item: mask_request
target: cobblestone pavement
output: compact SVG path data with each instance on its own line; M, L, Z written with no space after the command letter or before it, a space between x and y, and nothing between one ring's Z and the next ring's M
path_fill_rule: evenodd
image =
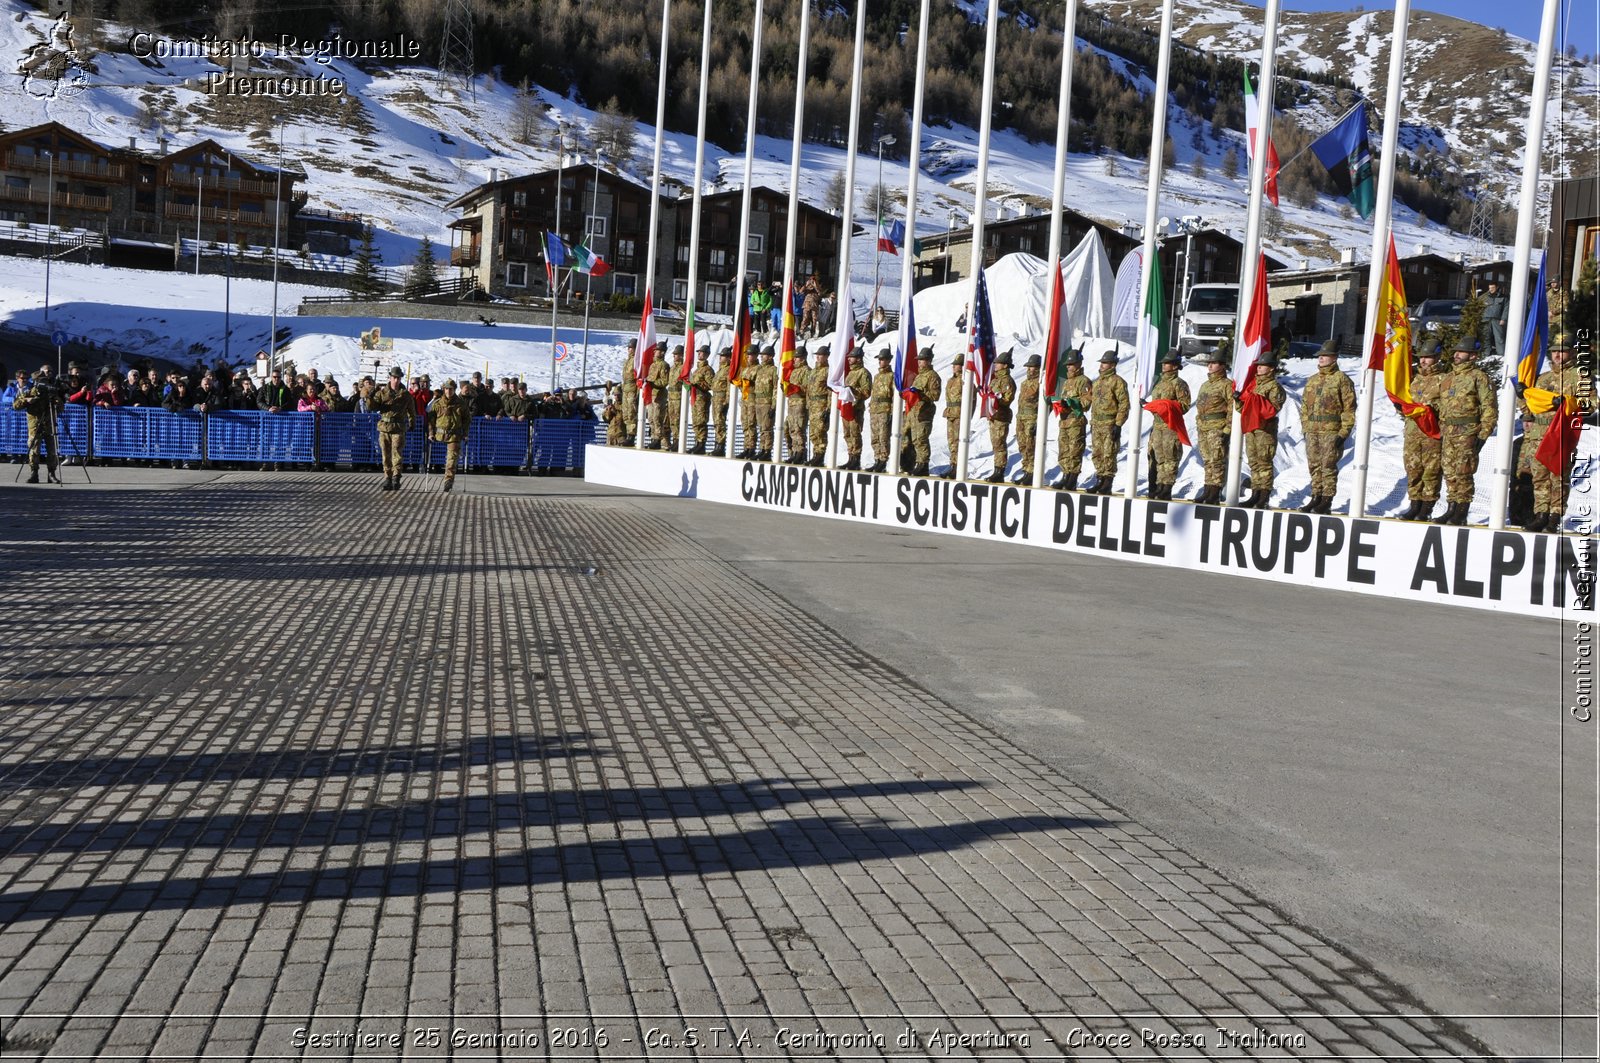
M379 491L375 476L237 476L180 491L6 492L0 534L4 638L0 741L0 1026L6 1055L157 1057L878 1058L1477 1056L1485 1049L1338 947L1304 931L1183 852L850 644L621 497L552 497Z

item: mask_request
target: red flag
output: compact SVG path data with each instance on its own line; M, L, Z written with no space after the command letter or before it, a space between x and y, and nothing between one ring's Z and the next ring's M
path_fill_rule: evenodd
M1568 475L1583 425L1583 417L1570 397L1563 397L1562 409L1546 430L1535 456L1551 473L1564 478Z
M1241 432L1247 433L1257 430L1263 423L1277 416L1278 408L1255 391L1256 379L1253 372L1239 395L1241 402Z
M729 381L736 381L743 367L745 353L752 341L753 327L749 305L749 294L743 281L738 290L735 319L735 330L731 349L727 359Z
M1385 276L1380 288L1379 317L1369 360L1369 367L1383 371L1387 394L1404 416L1415 420L1420 430L1431 438L1440 439L1441 433L1436 412L1432 407L1412 401L1411 364L1412 340L1403 282L1393 238L1391 233Z
M653 319L653 299L651 290L647 288L638 336L636 341L635 362L636 380L641 390L646 406L653 401L654 388L646 383L646 377L655 357L655 333Z
M1143 408L1161 419L1178 437L1181 443L1186 446L1192 445L1187 432L1180 403L1176 400L1168 399L1158 399L1145 403Z
M1050 313L1044 357L1042 377L1043 387L1046 393L1053 392L1061 353L1063 349L1062 323L1064 304L1064 287L1058 262L1052 270L1052 289L1050 303Z

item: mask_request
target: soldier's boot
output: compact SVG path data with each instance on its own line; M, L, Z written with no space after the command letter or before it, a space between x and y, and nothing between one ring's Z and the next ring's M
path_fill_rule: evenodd
M986 479L990 483L998 484L1003 483L1005 478L1003 468L996 467Z
M1224 488L1222 485L1215 485L1211 487L1208 499L1208 504L1220 504L1223 502Z
M856 454L851 456L841 468L847 471L859 471L861 467L860 462L860 455Z
M813 467L823 467L825 464L825 452L818 452L808 464Z
M1302 513L1312 514L1320 512L1323 496L1314 494L1302 508L1298 511Z
M1086 483L1082 490L1086 493L1094 493L1098 492L1102 477L1097 474L1094 479Z
M1547 519L1547 514L1540 512L1534 510L1522 524L1523 529L1530 532L1539 532L1545 530Z
M1421 503L1415 499L1411 499L1410 504L1407 509L1396 515L1395 519L1404 520L1410 520L1414 519Z
M1334 500L1334 496L1330 494L1321 497L1321 501L1316 511L1318 514L1331 514L1331 508Z
M453 479L449 478L445 478L443 485L443 493L451 493L453 489Z
M59 485L63 483L58 473L57 467L49 467L47 470L47 479L49 483Z
M1466 526L1469 522L1471 502L1461 502L1459 511L1453 523L1457 526Z
M956 476L956 470L954 465L952 464L945 472L941 474L941 478L952 480L954 480Z
M1431 522L1439 525L1450 525L1454 523L1456 514L1459 504L1453 502L1447 504L1445 512L1436 517L1432 517L1431 512L1430 517Z
M1420 500L1414 502L1413 506L1403 518L1405 519L1423 522L1429 522L1433 521L1436 504L1436 500Z
M31 468L30 474L26 481L29 484L36 484L40 483L37 466Z
M401 475L397 473L394 477L393 482L393 490L400 491L401 483Z
M1058 483L1057 487L1062 490L1073 491L1077 489L1078 474L1064 474L1062 480Z
M1551 511L1544 514L1545 520L1544 525L1542 530L1547 533L1558 534L1562 532L1565 519L1563 513Z
M1097 493L1104 495L1108 495L1112 492L1114 480L1114 476L1108 476L1100 479L1096 486Z
M869 471L876 473L884 473L887 469L887 461L877 461L871 466Z

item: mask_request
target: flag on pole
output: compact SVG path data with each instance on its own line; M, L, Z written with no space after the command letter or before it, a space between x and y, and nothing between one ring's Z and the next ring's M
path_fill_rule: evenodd
M1059 261L1052 270L1052 284L1049 319L1045 349L1043 358L1042 387L1046 394L1054 394L1060 357L1065 351L1069 337L1064 335L1064 309L1065 301L1064 286Z
M1514 384L1527 407L1534 414L1544 414L1555 408L1557 397L1555 393L1534 386L1543 369L1549 346L1549 319L1545 269L1549 256L1547 252L1542 258L1534 295L1530 302L1529 311L1523 334Z
M685 352L680 364L678 376L679 381L687 382L691 374L696 355L695 338L695 309L692 296L687 304L685 340Z
M1161 269L1159 246L1153 252L1136 342L1136 378L1137 394L1141 398L1150 392L1159 359L1166 353L1168 336L1167 311Z
M1401 272L1391 232L1384 278L1380 285L1378 317L1369 358L1369 368L1382 369L1386 392L1404 416L1415 421L1420 429L1430 438L1441 439L1441 432L1435 408L1413 401L1411 389L1412 339Z
M782 393L786 395L791 394L789 385L796 348L796 322L793 301L786 288L783 298L779 352L779 371Z
M611 269L610 265L588 247L586 240L577 245L573 250L576 271L581 274L596 277L605 276Z
M877 247L879 251L899 255L899 248L903 245L905 234L905 227L904 222L898 219L885 223L880 218Z
M855 421L855 410L852 391L845 383L849 356L854 346L855 332L855 322L853 300L847 290L842 293L838 326L833 340L827 381L836 398L841 416L846 421Z
M1253 162L1257 139L1257 131L1260 126L1260 106L1246 66L1244 70L1244 93L1246 109L1247 140L1248 156ZM1279 205L1278 176L1280 165L1275 146L1269 135L1267 147L1267 158L1265 170L1265 193L1274 206Z
M1328 171L1335 186L1355 207L1364 220L1372 217L1376 201L1376 185L1367 134L1368 124L1367 107L1364 101L1312 144L1311 149Z
M753 325L749 304L749 297L746 280L741 280L738 290L736 303L734 336L727 362L729 381L737 381L753 337Z
M1271 342L1266 273L1264 255L1259 257L1254 287L1248 304L1241 343L1235 357L1233 369L1233 383L1236 391L1243 389L1247 382L1253 381L1255 365L1262 353L1270 348Z
M635 367L636 381L642 392L646 406L653 400L654 389L645 380L655 357L656 338L653 319L653 299L651 290L647 288L645 296L644 306L636 342L635 357Z
M1560 400L1560 411L1548 427L1534 457L1556 476L1565 478L1571 472L1571 464L1579 439L1585 416L1570 396L1554 396Z
M993 368L998 355L986 282L986 270L980 266L977 282L977 295L969 335L968 370L972 373L976 396L979 401L979 415L985 418L992 418L995 408L995 397L991 388Z
M910 410L915 398L906 394L914 379L918 353L916 347L918 335L914 319L914 302L909 284L903 291L893 368L895 389L905 399L905 409Z

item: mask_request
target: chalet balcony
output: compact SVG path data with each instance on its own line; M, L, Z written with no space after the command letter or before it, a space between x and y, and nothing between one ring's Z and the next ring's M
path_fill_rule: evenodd
M200 221L225 224L231 222L247 226L270 226L272 219L266 212L231 210L215 207L198 207L194 205L167 203L164 208L165 218L183 221Z
M480 264L481 256L481 246L451 248L450 266L465 266L474 267Z
M205 176L203 184L204 193L209 196L215 193L224 193L229 190L237 193L273 199L279 191L278 182L241 179L229 180L213 175ZM181 174L168 172L166 182L169 187L188 189L202 187L200 177L194 174ZM283 186L284 191L292 191L293 179L286 176Z
M52 164L51 158L38 154L27 154L9 151L4 154L4 165L6 170L25 170L48 174L53 171L57 175L75 176L112 181L122 181L126 175L126 167L122 164L106 162L102 160L82 161L55 158Z
M12 202L25 202L46 205L53 204L55 208L89 210L109 212L112 206L110 197L88 195L81 193L57 192L52 198L45 189L6 187L0 187L0 200Z

